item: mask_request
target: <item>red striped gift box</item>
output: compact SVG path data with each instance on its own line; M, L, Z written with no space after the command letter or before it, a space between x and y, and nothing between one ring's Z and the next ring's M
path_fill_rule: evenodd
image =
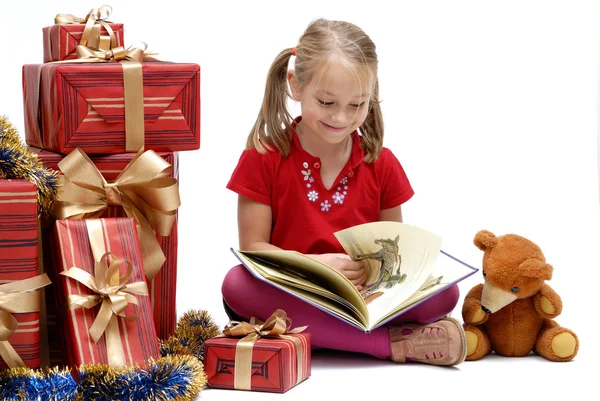
M43 28L43 57L44 63L63 60L76 59L77 57L76 48L80 43L86 24L56 24ZM109 23L108 24L115 34L116 46L124 46L124 28L122 23ZM105 36L109 36L104 26L98 25L100 31L100 35Z
M78 147L88 154L103 154L122 153L126 151L125 95L123 81L123 66L119 63L69 63L63 64L23 65L23 87L25 122L25 138L28 145L65 154ZM144 117L144 145L146 150L171 151L196 150L200 148L200 68L198 64L184 63L148 62L142 64L143 84L143 99L136 100L143 103Z
M38 230L36 186L29 181L21 180L0 180L0 285L37 276L38 272ZM40 366L40 324L39 313L13 313L18 323L16 330L8 341L20 356L27 367L36 368ZM8 366L0 359L0 370Z
M307 333L287 334L286 336L298 338L301 349L298 349L296 343L288 338L261 338L253 346L252 351L251 376L251 391L283 393L310 377L311 371L311 358L310 335ZM209 387L225 389L236 389L234 385L236 347L241 338L225 337L216 337L204 341L204 364Z
M165 255L166 260L159 272L152 281L148 283L152 308L157 334L160 339L166 339L174 333L177 318L176 307L177 259L178 242L177 219L174 224L170 235L164 237L157 234L157 239ZM108 155L89 155L91 159L105 179L109 182L113 182L132 159L136 155L131 153L121 153ZM45 166L58 171L58 163L66 156L34 147L28 147L30 151L37 154L39 160L43 162ZM44 247L44 264L53 263L50 256L51 252L46 250L52 225L50 221L42 221L42 240ZM177 152L157 152L162 157L174 167L170 176L179 179L178 163L179 157ZM102 217L125 217L123 208L114 207L109 209ZM58 349L52 339L52 334L50 334L50 344L51 354L61 355L52 351ZM48 321L52 325L52 306L48 305L49 314Z
M108 353L104 334L95 344L89 331L97 315L100 305L90 309L82 308L68 310L67 299L69 295L88 295L93 293L79 282L59 274L74 266L94 275L94 257L92 253L86 220L57 220L55 224L53 239L54 256L56 261L50 274L53 280L63 338L68 346L67 353L70 367L82 364L108 364ZM148 296L136 296L139 303L139 315L136 321L128 321L121 317L117 317L121 342L126 365L141 364L151 357L156 358L160 353L149 300ZM135 222L132 218L98 218L101 223L104 248L120 259L128 260L133 265L133 274L128 282L136 282L145 281L141 252ZM125 314L132 315L133 306L129 305Z

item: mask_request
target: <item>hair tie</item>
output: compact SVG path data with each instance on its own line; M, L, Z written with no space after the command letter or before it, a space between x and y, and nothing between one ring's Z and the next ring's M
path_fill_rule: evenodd
M297 52L297 48L295 47L293 47L291 51L291 54L294 56L296 56Z

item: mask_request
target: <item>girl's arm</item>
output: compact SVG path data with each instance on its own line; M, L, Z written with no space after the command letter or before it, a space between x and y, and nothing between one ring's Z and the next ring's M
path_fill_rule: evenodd
M272 224L272 211L270 206L255 201L249 198L239 195L238 198L238 221L239 243L240 250L247 251L272 250L282 249L270 244L270 240Z
M379 220L382 221L391 221L402 222L402 215L401 206L398 206L393 208L382 210L380 212L380 216Z

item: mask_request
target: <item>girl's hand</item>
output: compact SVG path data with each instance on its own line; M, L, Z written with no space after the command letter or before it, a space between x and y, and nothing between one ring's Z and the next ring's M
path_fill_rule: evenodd
M356 286L357 290L361 291L367 279L367 272L366 265L361 261L353 261L347 254L337 253L330 254L312 255L310 256L332 267L344 275L350 282Z

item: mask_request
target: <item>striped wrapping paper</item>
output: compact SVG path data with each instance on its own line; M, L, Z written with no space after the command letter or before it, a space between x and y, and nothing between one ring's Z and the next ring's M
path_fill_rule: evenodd
M29 181L21 180L0 180L0 285L15 281L38 276L38 230L36 186ZM28 367L35 368L40 367L40 324L39 313L13 313L18 323L18 328L9 339L10 343ZM8 366L0 359L0 370Z
M165 237L157 235L157 239L167 260L157 275L148 285L156 330L159 338L166 339L174 333L177 318L176 307L177 259L178 240L177 221L175 221L170 235ZM89 156L103 176L109 182L113 182L135 155L131 153L122 153L107 155L93 155ZM38 159L51 169L58 170L58 163L63 159L64 155L32 147L27 148L38 155ZM42 224L42 240L44 247L44 264L52 263L51 257L52 251L48 248L52 222L45 220ZM157 152L162 157L173 166L172 177L179 179L178 162L179 158L177 152ZM122 208L109 208L103 217L125 217ZM49 331L51 356L60 357L60 350ZM50 301L48 307L48 324L53 325L55 319Z
M84 24L57 24L43 28L43 57L44 63L63 60L73 59L77 59L76 49L80 42L86 25ZM124 28L122 23L108 23L114 32L116 40L116 46L124 46ZM100 34L108 37L108 33L104 27L100 25Z
M252 349L251 391L283 393L310 377L311 373L311 357L310 334L305 333L287 335L299 339L303 347L300 378L298 378L298 350L293 340L280 338L261 338L254 345ZM234 389L234 382L236 346L241 338L227 337L215 337L204 341L204 362L209 388Z
M58 220L55 224L53 239L55 261L52 271L48 273L52 278L59 312L59 319L64 343L68 345L67 353L70 366L93 363L108 363L106 344L104 335L94 344L89 332L100 306L89 309L81 308L69 311L66 304L68 294L91 294L90 290L74 280L58 274L74 266L94 274L94 262L85 220ZM125 364L141 364L151 357L156 358L160 353L148 296L137 296L140 313L137 320L130 322L118 317L120 335L125 357ZM142 265L142 258L134 220L130 218L99 219L102 223L106 249L111 252L118 258L129 260L133 266L133 273L129 282L145 281ZM126 314L131 315L134 308L129 304Z
M32 64L23 66L23 87L25 122L25 138L28 145L65 154L78 147L88 154L109 154L126 152L123 68L120 63L96 63L60 64ZM143 75L145 150L168 151L197 150L200 146L200 65L188 63L147 62L142 64Z

